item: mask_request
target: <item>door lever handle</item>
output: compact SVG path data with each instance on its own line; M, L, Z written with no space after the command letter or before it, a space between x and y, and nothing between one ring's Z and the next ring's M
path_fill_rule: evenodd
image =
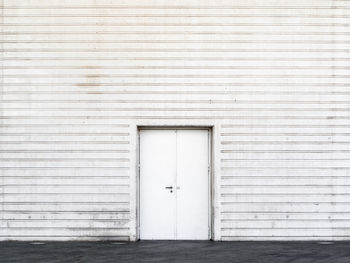
M168 186L164 188L170 190L170 193L173 193L173 186Z

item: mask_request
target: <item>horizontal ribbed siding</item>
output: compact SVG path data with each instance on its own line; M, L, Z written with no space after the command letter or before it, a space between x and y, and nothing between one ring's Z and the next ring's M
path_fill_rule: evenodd
M344 0L188 1L85 1L52 0L48 1L2 0L2 28L1 32L2 78L0 116L0 171L1 175L0 198L1 204L0 239L102 239L133 240L136 236L136 125L215 125L214 151L215 157L215 239L236 240L350 239L350 178L350 148L349 33L350 3Z

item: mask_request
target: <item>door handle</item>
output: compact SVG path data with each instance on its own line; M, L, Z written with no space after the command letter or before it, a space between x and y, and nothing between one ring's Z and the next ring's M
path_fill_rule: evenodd
M170 193L173 193L173 186L168 186L164 188L170 190Z

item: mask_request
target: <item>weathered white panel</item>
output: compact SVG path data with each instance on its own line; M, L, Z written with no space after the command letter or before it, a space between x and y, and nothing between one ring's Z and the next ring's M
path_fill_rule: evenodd
M340 0L245 0L198 1L194 0L163 1L89 0L80 1L62 0L0 0L1 14L0 159L0 239L85 240L137 240L136 218L137 188L137 125L186 125L213 126L214 196L214 240L270 240L349 239L350 141L350 75L349 36L350 1Z

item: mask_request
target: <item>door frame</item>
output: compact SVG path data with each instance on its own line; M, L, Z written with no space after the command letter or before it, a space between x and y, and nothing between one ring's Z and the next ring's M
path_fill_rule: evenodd
M137 240L140 240L140 222L141 224L140 215L140 135L141 131L146 130L208 130L208 212L208 219L209 223L208 228L208 240L213 240L214 235L213 231L214 227L214 217L215 219L214 210L214 190L214 186L213 151L213 126L137 126L137 159L136 164L137 162L136 195L136 226L137 224L136 234Z

